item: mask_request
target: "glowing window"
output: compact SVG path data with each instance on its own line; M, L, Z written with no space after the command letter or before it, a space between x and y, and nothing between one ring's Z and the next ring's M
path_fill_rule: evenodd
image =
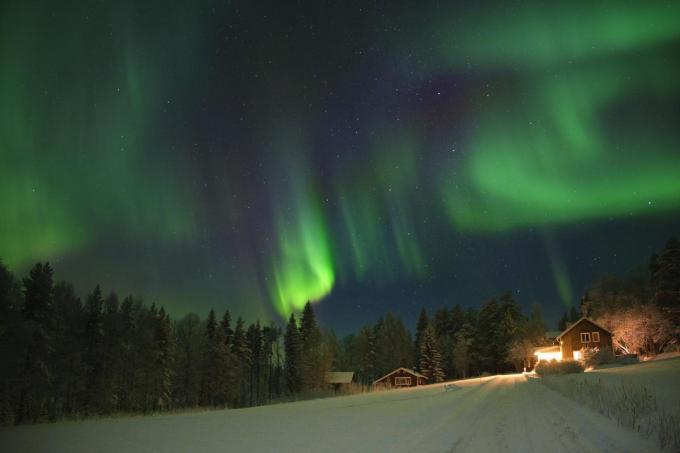
M580 334L581 342L582 343L589 343L591 342L590 333L588 332L583 332Z
M597 343L600 342L600 337L599 332L592 332L592 341Z
M410 386L411 384L411 378L409 377L395 377L395 385L398 386Z

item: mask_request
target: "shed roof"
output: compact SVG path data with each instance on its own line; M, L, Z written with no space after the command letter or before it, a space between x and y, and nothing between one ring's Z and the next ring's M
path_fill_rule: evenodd
M325 378L326 384L348 384L352 382L354 374L354 372L327 372Z
M415 370L403 367L400 367L374 381L374 383L376 383L390 376L391 375L400 371L404 371L415 376L427 379L427 377L422 374L415 371Z
M575 327L584 321L587 321L613 336L612 332L599 324L598 324L591 319L584 316L575 322L560 334L557 338L558 340L570 331Z

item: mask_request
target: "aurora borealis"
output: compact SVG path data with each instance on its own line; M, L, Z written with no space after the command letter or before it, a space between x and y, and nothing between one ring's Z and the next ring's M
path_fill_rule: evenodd
M469 307L510 288L523 304L541 303L549 320L579 298L585 286L606 273L625 272L639 265L669 237L680 234L680 5L676 2L559 3L521 2L397 5L371 2L283 4L279 2L39 2L9 1L0 8L0 259L19 274L38 260L51 260L58 276L74 282L81 293L96 285L141 294L178 314L228 308L249 318L285 316L309 300L317 301L322 321L341 330L391 309L412 318L422 305L431 308L458 302Z

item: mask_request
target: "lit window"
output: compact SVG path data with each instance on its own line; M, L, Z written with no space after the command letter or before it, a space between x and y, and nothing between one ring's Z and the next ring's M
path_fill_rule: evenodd
M410 386L411 384L411 378L409 377L395 377L395 385L398 386Z
M592 332L592 341L596 343L599 343L600 341L600 337L599 332Z
M582 343L590 343L591 339L590 338L590 333L588 332L584 332L580 334L581 342Z

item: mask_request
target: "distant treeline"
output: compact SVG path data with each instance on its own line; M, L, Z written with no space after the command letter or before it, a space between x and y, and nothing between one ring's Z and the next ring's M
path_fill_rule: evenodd
M311 304L307 304L298 319L292 314L286 326L261 325L259 321L246 326L242 318L233 319L229 310L218 316L212 309L204 321L193 313L174 321L163 309L129 295L121 301L114 292L104 297L98 285L82 302L70 283L54 282L52 266L38 262L20 282L0 263L0 423L13 424L117 413L145 413L199 407L244 407L266 404L275 399L296 398L326 392L325 378L327 371L355 371L359 384L365 385L400 366L416 368L433 382L479 374L521 370L528 365L535 347L546 343L546 328L538 305L525 316L510 292L485 302L479 310L456 306L438 309L430 319L423 308L417 322L414 339L400 318L391 313L338 341L332 331L323 331L317 324ZM583 314L599 317L621 335L615 341L625 351L653 352L678 340L680 296L680 245L671 239L661 255L653 258L647 274L620 279L607 278L591 287L580 305ZM633 338L615 323L629 325L629 317L650 314L657 321L654 332ZM582 314L575 309L565 322L573 321Z

